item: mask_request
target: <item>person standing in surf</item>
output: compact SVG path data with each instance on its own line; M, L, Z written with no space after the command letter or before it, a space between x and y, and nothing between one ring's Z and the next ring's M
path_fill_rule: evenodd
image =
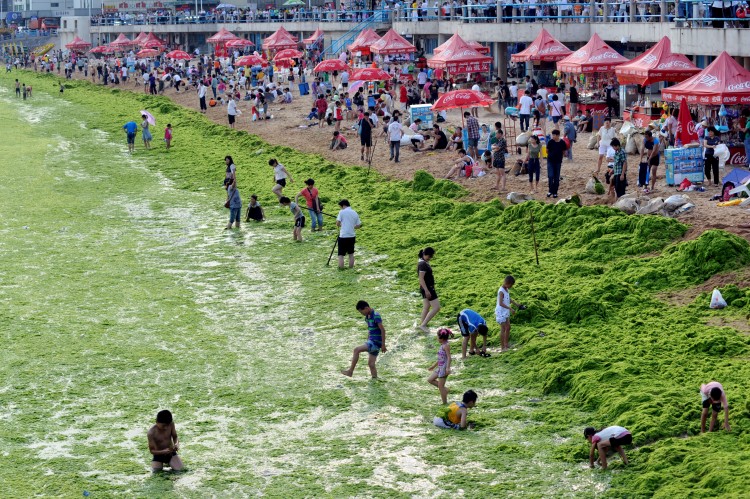
M135 139L137 131L137 125L134 121L130 121L121 127L125 130L127 138L128 152L133 154L134 150Z
M417 267L420 287L420 293L423 299L423 307L419 329L426 333L430 332L428 325L430 321L440 310L440 303L438 295L436 291L432 269L429 263L434 256L435 251L432 247L428 247L420 251L418 255L419 259Z

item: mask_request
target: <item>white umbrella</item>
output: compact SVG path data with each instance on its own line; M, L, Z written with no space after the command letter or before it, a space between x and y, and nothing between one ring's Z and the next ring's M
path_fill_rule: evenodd
M225 3L221 3L215 8L220 9L232 9L236 8L236 6L232 4Z
M140 112L142 116L145 115L147 120L151 125L155 125L156 121L153 115L147 111L145 110L141 110Z

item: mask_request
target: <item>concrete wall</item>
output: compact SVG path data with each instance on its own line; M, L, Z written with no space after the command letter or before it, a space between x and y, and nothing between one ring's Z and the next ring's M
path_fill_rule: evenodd
M750 29L676 28L674 23L558 23L554 22L540 23L466 23L459 21L441 21L405 22L399 21L392 24L397 33L421 36L450 36L457 32L463 39L481 42L527 43L535 39L542 26L563 43L580 45L588 41L593 33L597 33L606 41L620 42L623 38L627 38L629 42L654 43L666 35L671 39L673 51L690 55L718 55L723 49L735 56L750 57Z
M60 21L60 27L58 30L58 41L57 48L64 48L65 45L73 41L76 35L77 36L86 41L93 43L91 39L90 24L90 18L87 16L63 16Z

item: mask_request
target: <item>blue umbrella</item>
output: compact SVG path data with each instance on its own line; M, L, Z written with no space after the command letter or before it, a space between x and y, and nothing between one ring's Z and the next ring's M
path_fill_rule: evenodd
M722 179L722 184L728 182L732 182L736 186L740 185L750 178L750 171L740 168L735 168Z

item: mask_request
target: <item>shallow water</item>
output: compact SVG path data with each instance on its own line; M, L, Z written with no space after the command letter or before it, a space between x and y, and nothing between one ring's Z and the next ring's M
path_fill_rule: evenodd
M268 496L471 496L595 496L607 490L608 476L553 458L556 447L577 431L586 414L571 418L563 436L540 433L535 412L565 401L508 385L506 367L497 358L460 360L460 343L454 343L454 373L448 383L454 399L468 387L479 391L480 401L470 417L480 422L477 431L459 433L435 429L429 423L439 407L438 391L424 382L438 345L414 330L417 299L394 275L378 266L382 256L363 249L357 271L340 272L325 266L334 233L308 234L303 244L292 244L289 212L265 205L269 222L223 232L226 217L220 187L194 192L178 189L173 180L152 171L170 158L164 153L128 156L121 136L111 136L89 125L86 111L35 88L34 100L19 103L6 92L0 94L0 120L4 126L0 189L0 301L6 305L0 318L5 342L0 358L0 441L6 465L0 467L0 488L5 496L74 496L87 489L93 495ZM187 472L150 475L145 433L162 407L174 411ZM351 381L338 373L348 365L352 347L363 342L367 330L354 305L358 299L366 299L384 315L389 352L378 359L379 381L370 381L364 358Z

